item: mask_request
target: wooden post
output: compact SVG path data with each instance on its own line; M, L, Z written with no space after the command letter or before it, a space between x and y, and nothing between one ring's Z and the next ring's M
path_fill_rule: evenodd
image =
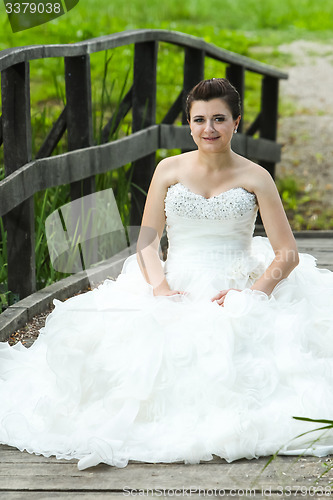
M2 102L3 139L5 172L6 177L31 160L31 131L29 62L21 62L3 70L1 80ZM7 233L8 271L8 290L14 294L14 301L22 299L36 291L35 260L34 209L34 201L32 197L19 205L4 217L4 222Z
M157 42L143 42L135 44L134 63L134 73L132 105L132 131L135 132L152 125L156 123L156 70L158 46ZM134 162L133 167L132 182L147 192L155 168L156 154L151 154ZM146 198L146 196L135 187L131 186L131 208L130 225L140 225Z
M278 99L279 79L269 76L264 76L262 82L261 104L260 127L260 137L276 141L277 135L278 107ZM273 178L275 177L275 163L271 162L261 162L261 165L265 167L269 171Z
M236 88L240 95L241 101L241 114L243 118L244 110L244 104L245 82L245 71L244 67L237 65L231 64L233 65L228 66L226 72L226 77L235 88ZM241 120L238 127L238 132L241 133L243 129L243 120Z
M68 148L70 151L83 148L88 147L93 145L92 113L91 92L90 58L88 54L83 56L65 57L65 73L66 95L66 114L68 138ZM71 199L73 200L91 193L95 191L95 180L93 176L88 178L71 184Z
M205 53L203 50L190 48L186 47L185 52L184 70L183 87L184 90L183 95L183 107L182 124L185 125L187 124L187 119L186 115L185 110L186 99L189 91L199 82L204 79L204 71Z

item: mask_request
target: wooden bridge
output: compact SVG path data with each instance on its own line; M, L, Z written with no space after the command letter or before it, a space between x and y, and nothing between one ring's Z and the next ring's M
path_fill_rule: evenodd
M140 225L145 197L155 165L155 153L159 148L191 150L196 147L190 135L183 109L184 100L189 90L204 77L205 59L211 58L227 65L226 75L235 86L243 99L246 91L246 72L254 72L262 77L261 97L257 117L245 132L241 121L239 131L233 142L233 149L242 155L256 160L274 174L274 164L280 160L280 147L276 142L279 79L288 78L286 74L274 68L209 44L190 35L164 30L138 30L119 33L69 45L38 45L7 49L0 52L2 115L0 119L0 146L3 142L5 177L0 183L0 217L3 216L7 232L8 266L8 289L21 299L36 291L33 195L39 191L59 185L70 184L72 200L87 194L94 192L95 175L109 171L134 161L132 185L137 184L144 191L132 190L134 200L131 217L131 225ZM90 72L90 54L134 44L133 79L132 86L103 130L102 135L102 144L94 146L92 130L92 106ZM63 58L65 70L66 104L34 158L31 151L30 86L29 65L31 61L47 59L52 57ZM159 42L164 42L181 47L184 51L184 66L178 70L183 73L183 88L160 123L156 123L157 62ZM132 132L130 136L109 142L110 132L115 129L131 109L132 113ZM68 152L60 155L51 155L66 130L68 139ZM183 126L175 126L174 122L180 117ZM252 138L259 131L259 138Z
M7 446L0 446L0 498L4 500L89 500L93 499L110 500L124 500L124 498L151 496L160 497L191 497L195 500L201 497L217 496L231 498L294 498L298 499L331 498L333 494L333 480L332 471L325 472L333 465L332 458L278 456L263 470L269 458L263 458L250 460L242 459L228 464L225 460L215 457L211 461L193 465L180 463L164 464L153 464L131 461L126 468L119 469L102 464L83 471L77 469L76 461L60 460L22 453L15 449Z
M258 161L274 175L274 164L280 160L280 147L276 142L279 79L288 78L286 74L273 68L214 46L192 36L161 30L137 30L98 38L70 45L33 46L8 49L0 52L2 115L0 119L0 141L4 149L5 177L0 183L0 216L4 217L8 238L8 288L20 296L21 302L9 308L0 317L0 334L1 341L52 301L54 297L64 298L64 293L71 294L85 283L84 277L66 279L66 283L53 285L52 290L39 292L38 298L30 293L36 292L33 197L36 192L58 185L71 184L71 199L94 192L94 175L121 167L130 162L135 162L133 181L146 192L155 166L155 152L160 148L189 150L194 148L182 110L185 94L204 77L205 58L212 58L227 65L226 75L244 98L246 72L253 72L262 76L260 108L256 118L246 131L240 123L239 132L233 140L233 149L243 155ZM210 496L272 498L307 498L332 496L332 472L322 475L331 464L331 458L301 457L297 463L295 457L278 457L261 473L268 459L240 460L229 464L216 457L212 461L195 465L174 464L149 464L132 462L122 470L102 465L79 472L75 461L60 461L28 454L6 446L0 446L0 498L6 500L29 499L122 499L126 496ZM92 126L90 68L90 54L122 46L134 43L133 84L113 116L103 130L103 145L93 145ZM35 157L31 155L30 89L29 61L51 57L63 58L65 63L66 104ZM156 89L158 42L174 44L184 49L183 88L160 123L156 123ZM332 233L321 231L320 235L309 233L297 235L299 250L318 256L318 265L333 270L333 258L331 249ZM125 116L132 109L132 133L129 137L109 142L110 132ZM139 226L145 197L136 192L137 203L132 212L131 224ZM66 130L68 137L68 153L50 156ZM180 115L183 126L173 125ZM253 137L259 131L259 138Z

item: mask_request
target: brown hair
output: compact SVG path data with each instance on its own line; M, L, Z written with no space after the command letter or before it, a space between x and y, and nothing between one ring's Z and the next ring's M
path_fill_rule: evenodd
M239 93L233 85L225 78L213 78L211 79L203 80L196 85L189 93L186 100L186 106L185 110L188 121L190 119L190 111L193 102L199 100L208 101L212 99L219 98L223 99L230 109L234 120L241 114L241 102Z

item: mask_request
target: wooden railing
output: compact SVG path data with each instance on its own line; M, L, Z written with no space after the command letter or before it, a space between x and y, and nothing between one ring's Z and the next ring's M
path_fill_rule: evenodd
M0 52L2 115L0 119L0 146L3 142L5 177L0 183L0 216L4 216L7 233L8 265L8 288L22 299L36 290L35 265L33 196L39 190L70 183L72 200L94 191L94 176L120 167L131 162L135 162L132 181L147 191L155 166L155 154L158 148L191 150L196 148L190 136L184 111L182 117L182 126L172 125L182 112L186 93L199 81L204 78L204 65L206 56L227 64L226 76L237 88L243 101L245 89L245 72L250 71L262 75L261 103L260 112L247 131L243 131L241 121L238 134L233 138L233 149L240 154L258 161L274 175L274 166L280 159L280 146L276 143L279 79L287 78L286 74L274 68L207 43L190 35L164 30L135 30L105 36L69 45L39 45L7 49ZM93 144L91 87L90 76L90 54L122 46L134 43L134 70L132 87L122 101L116 114L112 117L103 130L103 143L97 146ZM65 70L66 105L33 160L31 149L30 88L29 61L51 57L64 58ZM165 42L183 47L185 54L183 74L183 89L160 123L156 124L156 82L158 42ZM126 115L132 108L132 135L107 143L111 128L115 128ZM139 226L145 201L144 194L136 192L137 204L131 211L131 224ZM57 156L50 156L66 130L68 138L68 152ZM259 131L259 139L252 138Z

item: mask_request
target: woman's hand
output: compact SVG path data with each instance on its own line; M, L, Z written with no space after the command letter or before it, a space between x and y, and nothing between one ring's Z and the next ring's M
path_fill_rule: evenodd
M155 291L153 292L154 296L166 296L179 295L183 295L187 293L183 291L168 290L170 291L161 292L157 293Z
M162 286L155 287L153 290L153 295L156 296L170 296L180 294L182 295L186 293L186 292L174 290L171 290L169 287L162 284Z
M229 288L231 289L222 290L211 299L212 302L216 300L216 301L219 305L224 306L225 297L230 290L243 291L239 289Z

